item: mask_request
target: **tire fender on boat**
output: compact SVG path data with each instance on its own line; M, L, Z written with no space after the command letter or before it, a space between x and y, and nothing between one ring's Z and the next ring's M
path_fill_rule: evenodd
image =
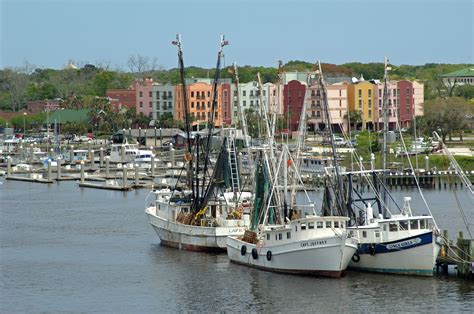
M271 261L272 257L272 252L271 251L267 251L266 255L267 261Z
M360 257L359 254L355 253L352 257L352 259L351 257L352 261L356 263L360 261Z
M246 250L247 250L245 245L244 244L241 248L241 254L242 256L246 255Z
M252 255L253 259L258 259L258 252L256 248L253 248L252 251Z

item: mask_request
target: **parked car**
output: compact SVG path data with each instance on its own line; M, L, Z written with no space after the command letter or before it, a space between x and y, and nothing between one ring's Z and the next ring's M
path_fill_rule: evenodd
M334 137L334 144L337 146L345 146L347 144L345 140L343 138L339 137Z

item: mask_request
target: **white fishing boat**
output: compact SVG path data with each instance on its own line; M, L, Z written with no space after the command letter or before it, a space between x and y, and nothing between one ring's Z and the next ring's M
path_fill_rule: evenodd
M155 195L155 200L145 210L151 224L158 235L162 244L168 246L186 250L205 251L225 251L227 236L232 235L243 235L249 223L248 212L248 206L251 193L242 191L238 166L238 158L233 137L224 137L219 155L213 167L211 161L211 138L214 126L214 115L210 115L208 122L208 132L202 137L198 134L191 140L189 119L186 119L186 129L187 151L184 157L186 162L181 172L186 179L188 191L168 190L152 191L151 195ZM186 94L184 74L184 67L179 34L175 43L178 47L178 52L183 93ZM216 91L220 73L220 61L226 41L222 37L214 81L214 91ZM212 109L217 107L217 92L215 92L212 101ZM187 103L184 103L185 115L188 118L187 109Z
M308 216L304 218L293 220L289 223L284 225L265 226L261 233L261 237L253 243L245 241L243 237L230 236L227 243L228 256L232 262L261 269L284 273L324 276L331 277L340 277L348 265L357 248L357 240L349 236L346 229L347 217L330 217Z
M384 124L384 139L382 151L382 166L381 177L378 176L377 171L364 171L362 163L360 166L361 170L357 175L366 180L372 190L369 195L362 196L358 191L352 197L353 188L348 191L349 199L348 204L352 209L353 224L347 228L351 233L359 239L359 246L350 263L349 267L360 270L387 273L432 276L435 263L441 248L441 239L439 230L418 184L416 175L414 179L417 183L419 192L430 214L429 216L413 216L410 204L411 197L405 197L403 207L399 207L387 189L386 176L387 137L388 123ZM388 66L388 60L385 58L384 92L383 105L384 121L387 122ZM378 213L374 214L371 201L377 205ZM352 172L348 177L348 186L352 187ZM357 206L359 213L355 209L355 202L362 202L364 207ZM411 173L414 173L413 167L409 159ZM402 140L403 148L406 152L405 144ZM421 138L416 141L421 144ZM398 213L393 213L396 209Z
M192 204L190 201L189 194L181 196L175 195L169 190L152 191L155 196L155 201L147 207L145 211L153 228L159 237L162 245L173 247L185 250L214 252L225 252L227 236L232 235L243 235L249 223L248 212L245 212L245 206L236 207L235 204L228 202L229 194L223 195L214 201L209 202L205 212L199 220L198 226L193 221L195 216L191 211ZM251 193L243 193L242 198L244 205L251 196Z
M292 187L286 185L288 172L293 173L293 178L297 177L303 185L291 158L287 159L289 153L285 145L276 168L269 164L269 158L265 158L265 162L260 161L257 165L256 190L253 210L251 215L252 219L249 229L244 236L229 236L227 243L227 252L231 262L270 271L285 273L336 277L340 277L343 273L357 249L357 239L349 236L346 228L346 224L349 218L342 216L319 216L314 213L314 204L300 204L296 201L288 201L287 190ZM286 160L283 164L283 179L278 178L282 164L282 160ZM271 188L265 187L269 177L273 177ZM273 176L265 169L276 169ZM283 186L284 193L279 193ZM282 186L278 182L285 182ZM268 196L265 191L270 191Z
M402 214L392 215L389 219L379 218L373 218L373 211L370 205L365 209L366 217L364 224L347 228L351 234L359 239L359 246L350 263L349 267L357 270L388 273L432 276L435 263L441 247L441 239L432 216L413 216L409 203L410 198L407 196Z

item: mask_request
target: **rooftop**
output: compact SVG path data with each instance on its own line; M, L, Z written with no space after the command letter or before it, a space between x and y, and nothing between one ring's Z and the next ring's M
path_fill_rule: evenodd
M456 71L446 74L440 76L442 77L474 77L474 66L472 67L467 68L460 70Z

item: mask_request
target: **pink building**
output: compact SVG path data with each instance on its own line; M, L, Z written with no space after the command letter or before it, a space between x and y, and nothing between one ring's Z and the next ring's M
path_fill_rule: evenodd
M328 106L332 127L335 132L347 131L348 129L347 113L348 109L347 94L347 83L335 83L326 86L328 101ZM322 105L322 95L316 85L309 86L309 98L306 109L308 124L310 126L310 130L324 130L327 124L326 120L325 109Z
M388 101L387 105L388 113L387 111L388 125L388 129L392 130L396 129L397 125L399 100L399 92L397 84L397 81L390 81L387 85L387 93ZM376 126L378 130L382 130L384 127L383 99L384 91L384 83L380 83L376 85L375 102L377 107L375 111L377 116L376 115L377 126Z
M142 79L134 81L132 85L132 89L136 90L136 109L137 115L141 113L146 116L152 117L153 107L153 87L154 83L152 77L146 77Z

